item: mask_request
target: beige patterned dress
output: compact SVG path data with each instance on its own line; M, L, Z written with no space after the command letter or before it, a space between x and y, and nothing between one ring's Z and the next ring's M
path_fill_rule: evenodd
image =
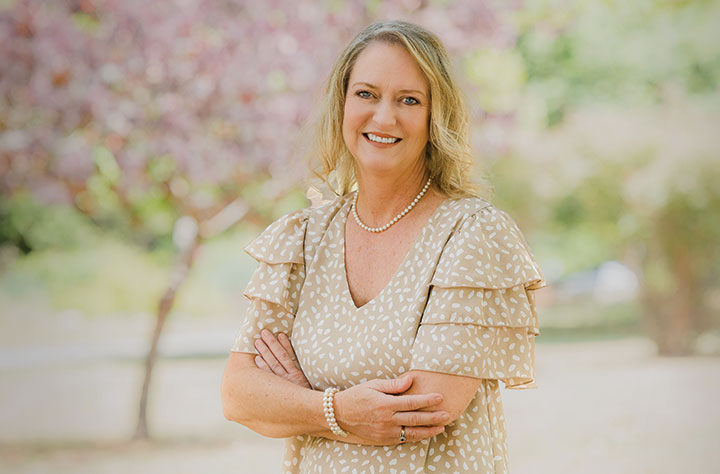
M283 466L284 473L507 473L507 445L499 379L509 388L534 388L534 337L539 334L533 291L545 285L544 279L518 227L508 215L480 198L446 199L429 219L390 282L374 299L357 309L349 293L344 264L344 234L352 193L319 208L309 208L286 215L271 225L245 249L260 263L244 294L251 300L250 311L243 323L231 351L255 353L253 342L262 328L289 334L305 375L314 388L321 391L331 385L343 389L376 378L393 378L414 369L482 378L480 387L465 411L442 434L427 440L390 446L361 446L305 435L288 438Z

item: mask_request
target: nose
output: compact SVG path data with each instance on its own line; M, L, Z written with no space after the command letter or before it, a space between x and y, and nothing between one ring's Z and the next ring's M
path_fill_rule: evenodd
M396 112L394 109L394 105L391 100L387 100L383 99L378 103L374 113L373 118L378 127L387 129L396 125Z

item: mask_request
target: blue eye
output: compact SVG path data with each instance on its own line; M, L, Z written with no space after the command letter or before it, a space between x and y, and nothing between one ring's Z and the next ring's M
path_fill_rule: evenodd
M360 91L359 91L355 94L362 98L371 98L372 96L372 94L371 93L367 91L362 90Z
M416 99L412 97L404 97L402 100L405 105L415 105L419 104L419 101Z

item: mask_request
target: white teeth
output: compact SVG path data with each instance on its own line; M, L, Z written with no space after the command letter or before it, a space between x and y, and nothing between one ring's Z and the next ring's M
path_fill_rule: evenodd
M368 133L367 136L369 140L380 143L387 143L385 144L394 143L400 140L397 138L383 138L375 135L371 133Z

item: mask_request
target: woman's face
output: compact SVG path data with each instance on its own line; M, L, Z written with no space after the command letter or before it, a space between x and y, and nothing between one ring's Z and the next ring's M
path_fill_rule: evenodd
M350 75L344 110L343 129L344 140L361 171L405 173L424 160L429 131L428 127L430 106L430 99L427 81L414 59L403 47L382 42L375 42L366 47L359 55Z

